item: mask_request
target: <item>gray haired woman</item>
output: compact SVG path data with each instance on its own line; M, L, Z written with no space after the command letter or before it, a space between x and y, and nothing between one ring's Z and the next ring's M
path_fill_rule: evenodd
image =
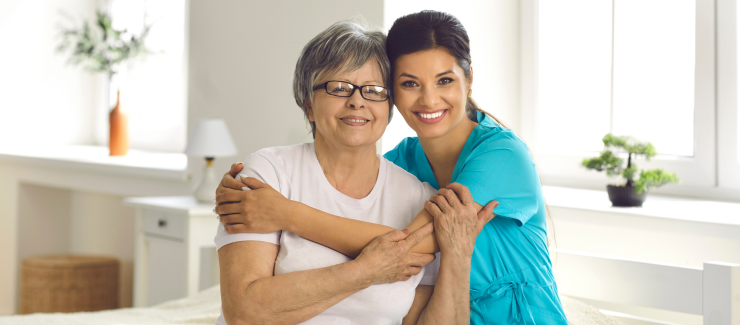
M298 145L262 149L246 158L241 175L255 178L278 191L288 199L298 201L331 214L401 229L409 224L436 190L377 154L375 144L383 134L391 116L392 104L389 90L391 83L390 67L384 47L386 37L379 31L368 30L354 23L342 22L333 25L310 41L303 50L296 66L294 78L294 93L297 104L310 122L315 141ZM217 211L225 224L215 238L218 249L221 277L222 313L216 324L288 323L322 324L421 324L430 321L446 324L467 322L467 304L458 307L455 297L468 294L467 287L442 279L436 284L438 263L427 265L434 260L434 255L412 253L410 249L433 231L431 223L410 234L407 230L396 230L376 238L354 259L286 230L267 234L237 233L242 224L228 224L228 215L243 207L236 203L218 205ZM337 218L336 229L348 226ZM462 319L456 311L465 311ZM238 194L249 196L250 190Z

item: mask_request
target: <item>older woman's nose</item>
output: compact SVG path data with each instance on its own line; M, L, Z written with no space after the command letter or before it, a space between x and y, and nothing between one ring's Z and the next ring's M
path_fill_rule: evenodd
M348 98L347 103L350 108L357 109L364 108L365 106L366 101L361 95L361 93L362 89L358 89Z

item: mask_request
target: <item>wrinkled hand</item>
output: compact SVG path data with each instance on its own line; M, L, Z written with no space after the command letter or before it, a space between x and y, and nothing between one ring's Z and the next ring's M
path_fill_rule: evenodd
M434 218L434 226L437 240L441 253L450 252L460 257L470 258L473 252L476 238L483 228L494 216L493 210L498 204L497 200L490 202L478 212L469 189L460 183L453 183L441 189L425 203L425 208Z
M229 173L225 174L217 191L215 212L220 216L220 222L224 224L224 230L229 233L268 233L287 229L289 222L288 218L291 214L288 210L292 202L270 186L252 177L241 178L241 182L233 178L230 173L238 173L243 168L234 163ZM252 190L241 190L245 187Z
M355 260L361 266L361 271L365 273L372 284L378 284L389 283L408 280L411 276L420 274L422 267L430 263L434 260L434 254L421 254L411 252L411 248L417 244L434 230L431 222L409 234L407 229L401 230L395 230L380 236L379 236L369 243Z

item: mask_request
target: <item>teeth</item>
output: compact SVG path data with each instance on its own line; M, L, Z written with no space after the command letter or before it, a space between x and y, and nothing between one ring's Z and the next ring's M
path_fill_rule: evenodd
M444 113L444 111L440 111L438 112L429 114L427 113L418 113L422 118L427 119L431 119L439 117Z
M358 119L349 119L345 118L343 119L344 121L360 123L364 122L368 122L370 120Z

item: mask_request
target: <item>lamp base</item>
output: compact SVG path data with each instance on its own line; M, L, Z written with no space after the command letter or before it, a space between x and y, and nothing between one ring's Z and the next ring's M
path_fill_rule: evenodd
M195 198L199 201L212 203L215 196L216 189L217 189L220 183L220 179L216 177L215 169L213 166L213 162L214 158L206 157L206 163L201 178L195 188L193 194Z

